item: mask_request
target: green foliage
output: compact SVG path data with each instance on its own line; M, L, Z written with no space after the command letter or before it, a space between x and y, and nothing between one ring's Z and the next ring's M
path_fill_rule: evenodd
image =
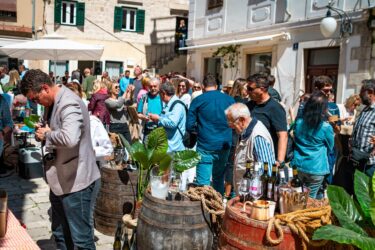
M23 121L26 126L33 129L35 128L37 123L38 123L40 119L41 118L37 115L31 114L33 115L28 116L30 117L25 117Z
M367 237L348 229L332 225L327 225L322 227L315 231L313 236L313 240L331 240L343 244L350 244L364 250L371 250L375 249L375 239L373 238Z
M239 49L240 45L231 45L227 46L224 46L220 47L214 52L213 53L212 57L221 57L223 60L223 67L226 69L231 69L232 71L231 79L235 78L236 75L238 71L239 59L239 53L241 53L237 50ZM233 69L235 69L234 73Z
M374 185L374 181L371 184L371 179L364 174L356 170L355 174L354 187L355 194L358 201L359 205L354 202L352 197L341 187L330 185L328 188L328 197L332 210L342 227L338 227L333 225L327 225L315 231L313 238L315 240L322 240L322 239L335 241L344 244L350 244L362 249L375 249L375 239L369 237L366 231L375 229L374 223L375 217L375 212ZM372 180L374 180L374 175Z
M354 188L356 195L356 197L359 203L364 215L365 219L369 219L371 218L370 213L370 209L371 199L370 195L372 192L371 187L372 189L371 183L371 179L365 174L359 171L356 171L355 174Z
M199 163L201 157L200 156L196 151L190 150L183 150L185 151L176 152L173 157L174 168L176 172L181 173L186 170L195 166Z
M167 153L168 147L168 141L166 132L164 128L160 127L153 130L148 136L145 145L139 142L136 142L131 145L120 135L122 143L130 154L133 160L138 166L139 171L137 189L137 200L142 200L144 192L148 185L150 172L154 166L158 166L162 172L166 171L171 167L172 160L177 172L181 172L194 166L199 162L200 158L199 154L193 151L187 150L175 153L172 156Z

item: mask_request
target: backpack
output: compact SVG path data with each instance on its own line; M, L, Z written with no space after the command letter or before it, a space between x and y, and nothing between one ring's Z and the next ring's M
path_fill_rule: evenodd
M186 148L193 148L195 145L197 141L197 133L195 132L190 132L186 131L184 135L178 126L177 127L177 128L183 140L183 143ZM178 100L176 100L171 106L169 109L169 112L173 110L173 109L176 104L180 104L184 106L186 112L186 116L188 114L188 110L186 106L182 101Z

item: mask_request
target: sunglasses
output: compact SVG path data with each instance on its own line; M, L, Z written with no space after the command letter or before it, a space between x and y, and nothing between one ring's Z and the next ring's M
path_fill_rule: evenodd
M199 86L193 86L193 89L201 89L201 87Z
M247 86L247 91L250 92L254 91L256 89L260 87L251 88L253 87Z
M178 85L179 88L186 88L186 86L184 85Z
M328 93L333 93L333 89L322 89L323 92L327 94Z

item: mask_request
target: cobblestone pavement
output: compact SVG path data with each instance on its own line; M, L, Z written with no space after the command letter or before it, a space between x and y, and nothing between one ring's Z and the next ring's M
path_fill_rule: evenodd
M14 174L11 176L0 179L0 188L6 190L8 194L8 208L14 213L17 218L25 224L29 234L42 250L52 250L56 249L53 239L51 239L51 229L50 213L49 190L48 186L42 178L39 178L27 180L20 178L18 175ZM113 237L104 235L95 230L95 235L98 239L96 245L98 250L108 250L113 248Z

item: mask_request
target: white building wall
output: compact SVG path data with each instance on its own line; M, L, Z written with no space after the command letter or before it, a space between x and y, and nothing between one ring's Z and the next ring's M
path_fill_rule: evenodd
M264 41L242 44L240 48L240 60L238 77L246 78L246 54L262 52L272 52L272 62L271 73L276 76L276 87L280 92L283 100L287 106L291 106L301 90L305 89L306 60L305 55L306 50L315 48L340 47L340 59L338 67L337 103L342 103L351 93L358 92L361 80L370 77L371 38L366 25L368 12L362 8L368 8L368 1L360 0L356 1L348 0L335 1L335 7L345 10L351 16L354 26L354 31L351 37L344 39L339 39L338 29L331 39L323 38L319 27L321 19L326 16L328 0L298 0L268 1L228 0L224 1L223 7L207 10L207 0L190 0L190 7L189 20L193 35L188 39L188 45L193 46L209 44L217 44L204 49L192 49L189 53L189 58L187 66L189 74L199 79L203 79L204 57L210 57L215 50L220 47L220 42L270 35L285 32L290 33L290 40L284 40ZM229 80L229 71L223 69L223 84ZM298 49L292 48L296 42Z

